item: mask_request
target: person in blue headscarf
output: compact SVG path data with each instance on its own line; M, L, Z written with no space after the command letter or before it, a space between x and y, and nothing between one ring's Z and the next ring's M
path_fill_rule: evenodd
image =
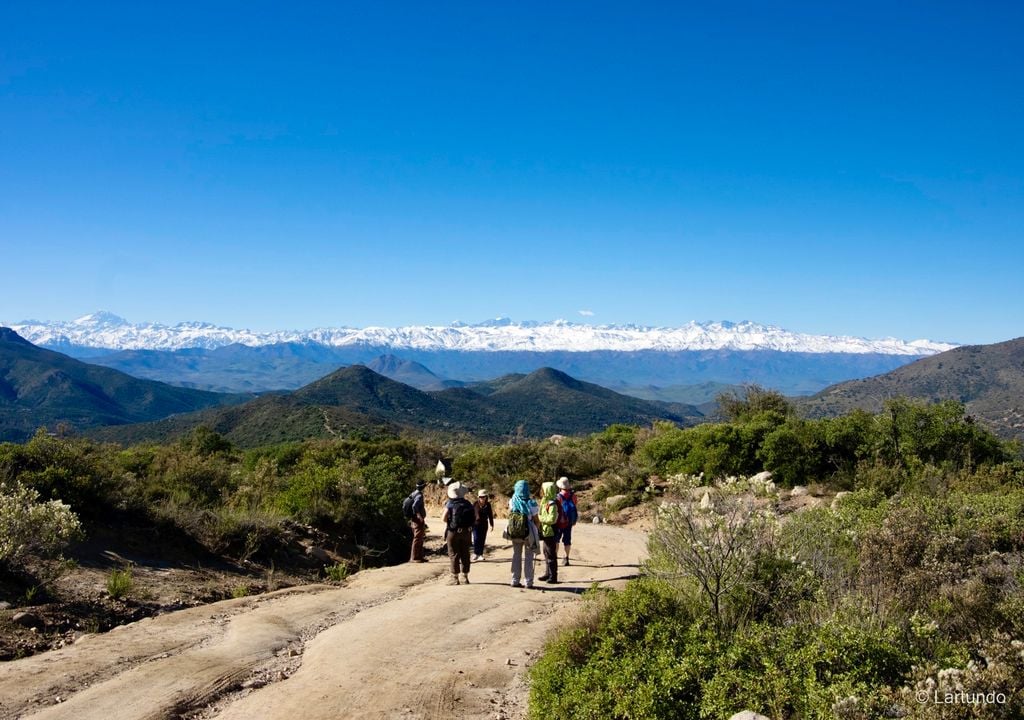
M530 497L529 483L525 480L518 480L515 484L512 496L509 501L509 522L506 532L508 538L512 543L512 567L511 586L515 588L523 587L521 579L525 581L525 588L532 588L534 581L534 557L537 550L538 503ZM520 523L525 523L525 531L520 527Z

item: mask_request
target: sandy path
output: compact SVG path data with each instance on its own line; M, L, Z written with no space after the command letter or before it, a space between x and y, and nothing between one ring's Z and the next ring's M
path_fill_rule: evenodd
M525 711L524 670L558 622L557 613L571 606L591 583L618 584L635 573L646 546L643 533L616 527L581 525L574 531L576 563L561 570L562 584L531 590L509 588L510 547L497 532L490 535L488 561L473 564L469 586L447 587L447 561L435 555L429 563L362 571L344 586L309 586L185 610L139 622L50 653L0 665L0 717L65 718L107 720L178 717L239 719L400 718L521 718ZM428 547L440 544L439 537L428 537Z

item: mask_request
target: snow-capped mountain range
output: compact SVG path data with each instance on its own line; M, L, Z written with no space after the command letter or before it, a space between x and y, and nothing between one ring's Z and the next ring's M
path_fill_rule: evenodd
M793 352L823 354L833 353L926 356L952 349L957 345L927 340L871 339L843 336L803 334L752 322L690 322L678 327L647 327L632 325L586 325L559 320L550 322L515 322L504 318L476 324L453 323L447 326L370 327L362 328L318 328L314 330L261 332L233 329L200 322L185 322L170 326L154 323L135 324L103 310L69 321L42 322L33 320L6 324L32 343L49 347L72 347L116 350L179 350L189 348L213 349L233 344L257 347L283 343L316 344L332 348L373 347L429 351L491 352L614 351L704 351L709 350Z

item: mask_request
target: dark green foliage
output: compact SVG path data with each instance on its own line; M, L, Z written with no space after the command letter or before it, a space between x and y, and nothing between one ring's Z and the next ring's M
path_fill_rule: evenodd
M177 387L149 380L141 380L115 370L84 363L59 353L35 347L7 328L0 328L0 441L25 441L40 427L45 426L54 431L60 429L79 430L108 425L145 422L173 414L240 402L250 396L228 395Z
M653 434L638 447L638 455L653 471L662 474L687 473L716 477L753 474L763 469L771 471L777 483L784 485L805 484L812 481L829 482L841 487L853 487L855 475L860 486L872 486L891 494L921 475L928 466L952 470L969 470L1010 460L1013 449L965 415L963 405L950 401L931 405L897 398L889 402L884 412L874 416L858 411L844 417L804 420L772 411L745 414L740 422L701 425L690 429L657 425Z
M778 424L794 413L793 405L780 393L755 384L745 386L742 392L727 392L718 395L716 399L719 409L719 413L725 420L735 423L748 423L760 418L770 418L774 424Z

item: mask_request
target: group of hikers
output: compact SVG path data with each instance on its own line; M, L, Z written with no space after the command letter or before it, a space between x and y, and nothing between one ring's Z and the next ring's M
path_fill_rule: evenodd
M544 572L537 580L553 584L558 584L558 545L562 544L564 551L563 565L568 566L572 540L572 529L578 518L575 495L566 476L554 482L543 482L540 501L531 497L529 483L525 480L516 481L509 503L507 526L502 536L512 543L511 587L533 588L535 583L534 560L543 548ZM494 527L495 514L487 490L479 489L475 503L465 498L470 489L460 482L450 482L446 487L447 498L442 517L451 569L450 585L469 584L470 563L484 560L486 536ZM421 481L403 503L403 510L413 532L410 562L428 562L423 551L427 528L423 494L425 483Z

